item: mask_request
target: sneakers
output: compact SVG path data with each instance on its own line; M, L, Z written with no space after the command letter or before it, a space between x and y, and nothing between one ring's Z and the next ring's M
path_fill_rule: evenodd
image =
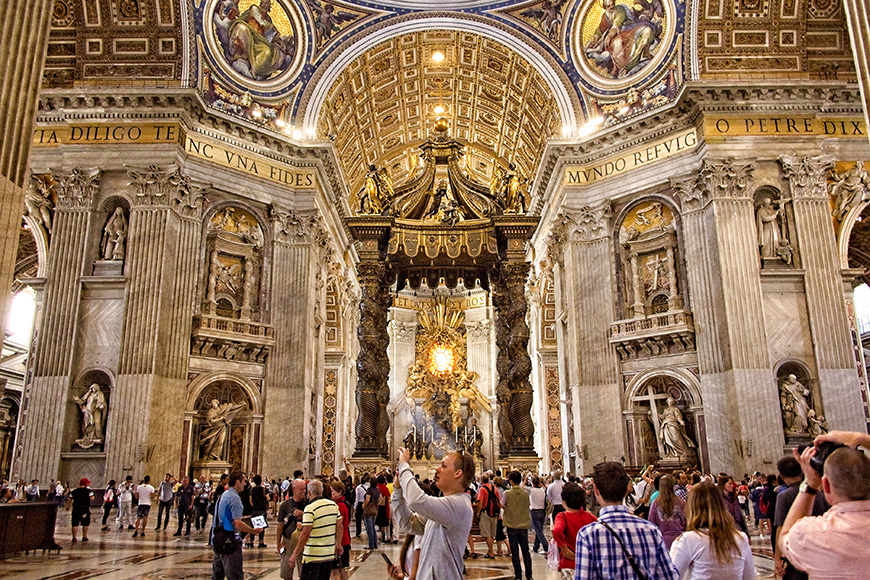
M88 542L89 540L89 538L87 537L83 537L82 540L82 542Z
M172 535L175 537L177 537L181 536L181 533L182 532L178 531Z
M109 530L109 526L107 525L103 525L101 529L103 531L107 531Z
M139 535L138 532L134 532L133 536L131 537L135 538Z
M73 537L72 540L73 543L76 543L78 541L77 538Z

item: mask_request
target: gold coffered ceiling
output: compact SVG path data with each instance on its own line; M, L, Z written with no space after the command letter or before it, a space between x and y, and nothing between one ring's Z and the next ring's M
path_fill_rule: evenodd
M487 183L492 175L494 158L501 165L513 160L523 175L530 176L535 171L546 140L562 129L555 101L545 81L531 65L504 45L474 34L446 31L430 31L397 37L381 43L354 60L333 84L318 122L318 133L332 136L348 183L353 191L361 187L369 163L387 167L394 181L403 180L415 167L414 155L417 146L431 136L434 122L439 116L435 109L440 105L450 125L449 134L466 143L466 166L476 178ZM437 64L431 56L439 51L447 57Z

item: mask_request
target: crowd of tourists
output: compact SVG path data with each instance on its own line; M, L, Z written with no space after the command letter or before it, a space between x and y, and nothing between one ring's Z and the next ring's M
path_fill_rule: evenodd
M354 477L342 469L336 476L305 479L301 470L279 481L240 472L227 473L214 483L204 475L195 480L166 473L161 481L110 480L101 490L84 477L76 488L50 481L46 497L71 511L72 541L88 541L92 504L100 504L102 532L126 531L136 538L167 531L174 517L175 536L189 535L194 528L213 549L213 579L243 579L242 547L267 549L266 519L275 521L274 547L281 556L280 578L347 580L353 524L356 538L364 535L369 551L402 540L399 561L386 563L386 575L403 580L462 579L467 559L510 557L515 579L532 580L532 552L546 554L548 568L561 571L563 579L679 579L749 580L756 577L749 535L771 542L778 579L867 578L862 557L870 532L870 460L861 449L870 450L870 434L831 432L778 461L776 474L755 473L737 480L724 472L716 476L694 472L657 473L651 466L632 479L621 463L603 462L585 479L555 472L546 477L517 471L475 474L473 457L460 451L446 454L431 481L411 471L408 451L400 448L396 468ZM0 502L37 501L42 496L38 480L0 485ZM151 504L157 505L156 525L149 531Z

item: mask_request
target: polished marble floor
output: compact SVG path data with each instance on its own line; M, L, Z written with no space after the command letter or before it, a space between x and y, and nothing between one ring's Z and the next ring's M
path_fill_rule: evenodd
M194 530L190 536L173 537L173 521L167 531L148 530L144 538L133 538L130 532L117 530L115 525L110 531L102 532L99 526L91 527L89 542L72 543L69 526L69 512L61 512L55 538L63 548L60 553L44 554L40 552L16 555L0 560L0 579L41 580L177 580L210 578L212 553L203 534ZM377 553L382 550L394 561L398 561L399 545L385 545L376 552L365 551L364 537L354 539L349 577L355 580L382 580L387 578L384 561ZM268 530L266 540L268 549L244 548L244 566L246 580L279 580L279 556L275 549L274 535ZM468 578L476 580L511 579L513 575L509 557L498 557L494 560L466 560ZM759 578L772 578L772 561L769 540L754 537L753 546ZM532 554L534 578L538 580L558 580L559 573L548 571L545 554ZM485 546L479 543L477 551L485 550Z

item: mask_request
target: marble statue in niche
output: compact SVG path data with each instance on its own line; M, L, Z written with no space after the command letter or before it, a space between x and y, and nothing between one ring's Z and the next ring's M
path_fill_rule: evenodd
M756 210L757 241L762 261L769 260L780 260L790 265L793 259L791 245L786 234L785 223L783 216L784 203L790 200L786 198L773 199L768 196L762 199Z
M82 396L73 396L73 401L78 405L81 415L80 438L76 440L76 445L83 449L89 449L95 444L103 442L107 415L107 402L100 386L94 382Z
M104 228L101 245L101 255L103 260L110 261L123 261L126 254L126 244L128 223L123 208L117 206Z
M238 413L247 406L243 403L221 403L218 399L213 399L207 412L206 421L200 432L199 446L201 459L221 461L226 459L226 442L228 438L231 422Z
M696 447L694 443L688 436L686 429L686 424L681 411L677 407L674 399L670 397L666 399L666 406L660 417L660 425L661 437L665 453L665 457L674 457L678 458L687 457L693 454L693 449Z
M794 374L790 374L780 385L780 400L786 431L795 434L809 434L809 425L810 399L811 393L809 389L800 382Z

